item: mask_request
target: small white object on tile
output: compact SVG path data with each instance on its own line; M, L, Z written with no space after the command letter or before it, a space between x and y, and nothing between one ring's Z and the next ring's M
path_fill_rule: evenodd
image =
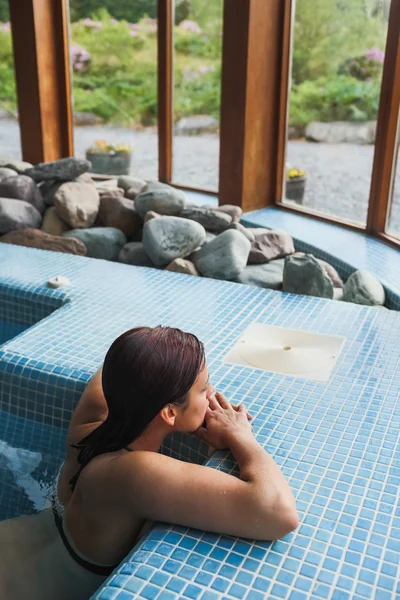
M55 276L57 277L50 278L47 283L48 287L53 288L66 287L70 285L70 282L68 278L63 276Z

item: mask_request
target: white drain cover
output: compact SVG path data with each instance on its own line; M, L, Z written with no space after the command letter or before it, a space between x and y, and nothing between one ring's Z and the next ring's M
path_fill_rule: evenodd
M345 341L345 337L320 334L259 323L252 323L243 333L234 346L225 357L224 362L239 364L245 366L322 381L328 380Z

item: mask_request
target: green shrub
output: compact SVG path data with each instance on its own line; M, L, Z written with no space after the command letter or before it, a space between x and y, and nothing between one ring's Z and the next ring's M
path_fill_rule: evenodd
M349 75L361 81L367 81L381 76L384 59L384 52L377 48L372 48L367 50L361 55L347 58L339 67L338 73L340 74Z
M324 122L341 121L357 121L376 120L378 111L380 92L380 84L376 81L358 81L352 77L346 76L338 76L331 79L321 78L315 81L308 81L293 87L290 99L290 124L296 126L305 126L315 120Z

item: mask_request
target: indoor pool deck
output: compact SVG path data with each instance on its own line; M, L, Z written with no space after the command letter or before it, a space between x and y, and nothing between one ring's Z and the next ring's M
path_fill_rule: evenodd
M35 428L42 425L41 444L45 441L46 431L66 426L86 381L98 368L110 343L122 331L138 325L173 325L192 332L205 342L212 383L234 402L244 402L254 418L253 433L280 466L295 495L301 523L297 529L277 542L256 542L160 523L151 529L92 598L98 600L130 600L134 598L168 600L182 598L212 600L221 598L257 600L268 598L299 600L309 598L390 600L400 596L400 439L400 316L398 312L276 292L248 286L0 244L0 288L5 308L0 319L29 326L0 348L0 408L18 418L33 419ZM224 363L223 358L242 332L254 321L347 337L328 384ZM227 472L238 473L231 453L218 451L206 459L208 448L192 435L172 442L170 454L198 461ZM68 277L72 286L63 290L48 290L46 280L59 274ZM62 454L54 432L47 442L61 463ZM30 436L24 443L29 450Z

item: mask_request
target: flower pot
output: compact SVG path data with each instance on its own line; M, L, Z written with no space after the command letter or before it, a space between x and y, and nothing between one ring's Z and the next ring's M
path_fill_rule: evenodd
M96 174L115 175L125 175L129 174L132 153L128 152L98 153L86 151L86 157L92 164L91 172Z
M302 203L304 197L306 182L306 177L295 177L286 181L286 199L292 200L300 204Z

